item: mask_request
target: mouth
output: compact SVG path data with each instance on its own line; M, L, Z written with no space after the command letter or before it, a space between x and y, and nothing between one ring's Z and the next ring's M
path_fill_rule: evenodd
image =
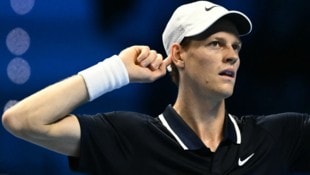
M221 76L229 77L230 78L234 78L235 76L235 72L232 70L227 69L222 71L218 74Z

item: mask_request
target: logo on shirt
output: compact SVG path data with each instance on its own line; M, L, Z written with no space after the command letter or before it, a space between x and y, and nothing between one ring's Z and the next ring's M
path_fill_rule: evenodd
M218 7L216 6L212 6L208 8L206 6L205 9L207 11L209 11L215 7Z
M238 166L242 166L251 159L254 155L254 153L253 153L246 158L242 160L240 157L238 160Z

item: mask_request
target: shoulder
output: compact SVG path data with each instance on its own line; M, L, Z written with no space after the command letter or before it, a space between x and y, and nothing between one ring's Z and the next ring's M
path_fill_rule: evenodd
M88 125L97 126L95 125L104 126L116 126L120 127L125 126L127 127L132 125L137 126L146 123L152 122L156 119L155 118L149 115L141 113L128 111L112 111L114 112L98 113L94 115L77 115L80 125Z
M130 124L140 124L150 122L154 120L154 117L150 116L151 115L136 112L126 111L113 111L115 112L111 112L103 114L103 116L107 119L111 121L119 122L123 122L127 125Z
M243 116L241 117L241 121L253 120L256 124L261 125L265 125L282 124L293 124L293 123L298 122L299 123L305 120L309 119L309 115L304 113L290 112L284 112L286 113L281 113L265 115L251 115Z
M252 115L244 116L240 118L241 123L245 124L246 123L247 124L251 123L251 125L264 130L270 133L274 134L293 133L300 132L305 128L309 128L310 126L310 118L308 114L303 113L289 112L284 112L286 113L281 113L266 115Z

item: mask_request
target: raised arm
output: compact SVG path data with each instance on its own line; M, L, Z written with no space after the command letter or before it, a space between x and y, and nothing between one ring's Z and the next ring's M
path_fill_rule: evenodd
M80 75L75 75L43 89L24 99L3 113L2 120L4 126L9 132L18 137L51 150L67 155L74 156L79 156L80 127L77 119L74 115L70 114L75 108L89 100L89 88L84 77ZM123 50L116 59L120 58L125 66L128 76L130 82L150 82L155 80L166 74L166 67L170 62L170 58L163 60L161 55L150 49L146 46L133 46ZM100 76L107 76L105 75L97 75Z

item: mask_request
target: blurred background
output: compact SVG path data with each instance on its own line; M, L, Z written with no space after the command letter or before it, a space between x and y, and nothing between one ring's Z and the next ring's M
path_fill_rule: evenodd
M25 0L0 0L0 114L8 108L27 96L51 84L61 80L114 54L118 54L123 48L136 44L148 45L165 55L161 40L161 34L170 16L176 7L184 3L193 2L188 0L59 0L47 1ZM250 35L243 38L243 48L240 54L241 58L241 63L234 95L227 100L227 107L229 112L236 115L257 114L267 114L290 111L310 113L310 87L308 63L310 58L309 54L310 28L309 21L310 13L309 8L310 2L303 0L214 0L210 2L220 3L230 9L240 10L250 17L254 26L253 31ZM176 94L176 88L168 75L152 84L132 84L107 94L100 98L77 109L74 113L87 113L92 114L114 110L128 110L146 113L155 116L161 113L167 105L174 102ZM0 175L9 174L15 175L24 174L38 175L43 174L49 175L74 174L68 167L66 157L13 137L0 124Z

